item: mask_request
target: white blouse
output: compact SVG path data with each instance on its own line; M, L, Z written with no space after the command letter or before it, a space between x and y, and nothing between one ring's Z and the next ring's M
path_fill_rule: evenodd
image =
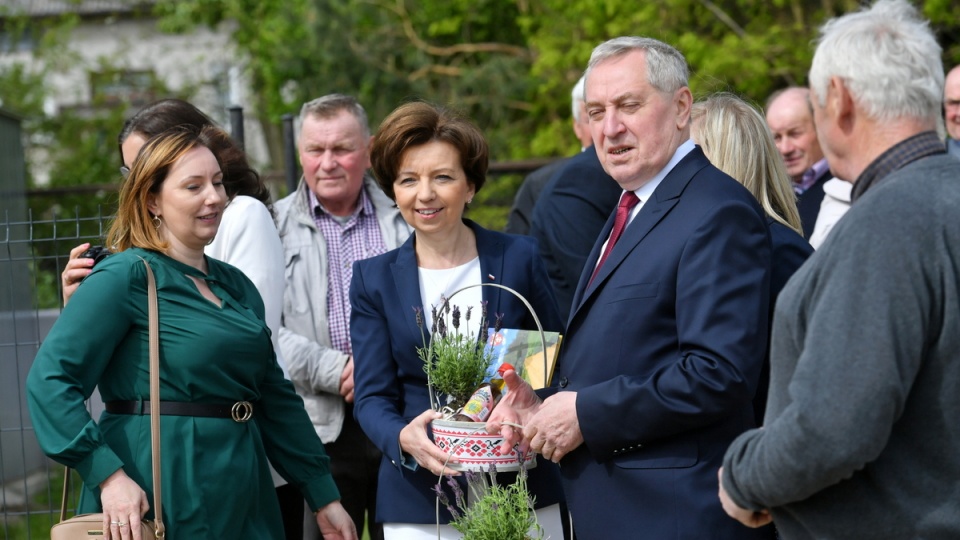
M481 272L479 256L464 264L450 269L434 269L418 268L420 290L422 304L424 308L425 332L429 333L433 324L431 307L435 307L439 310L443 304L443 298L448 298L462 287L481 283ZM482 296L482 287L474 287L457 293L449 302L451 310L455 305L461 309L461 323L460 332L475 337L480 327L480 313ZM466 312L468 307L472 307L470 322L466 322ZM492 324L493 314L487 314L490 319ZM450 324L450 318L446 317L446 323Z

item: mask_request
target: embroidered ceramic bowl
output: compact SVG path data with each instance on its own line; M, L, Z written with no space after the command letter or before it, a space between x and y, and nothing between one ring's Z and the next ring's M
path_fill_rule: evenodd
M502 441L502 436L486 433L483 423L453 421L449 420L433 420L432 427L435 444L459 463L449 463L447 468L459 471L487 472L491 464L495 465L497 471L519 471L521 464L516 448L506 454L501 454L499 448ZM535 454L529 451L523 460L523 468L528 469L536 466Z

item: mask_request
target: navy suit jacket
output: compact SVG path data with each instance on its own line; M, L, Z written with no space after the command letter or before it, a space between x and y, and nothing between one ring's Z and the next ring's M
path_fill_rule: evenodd
M579 540L633 538L747 539L773 537L771 527L752 531L724 514L717 495L717 473L727 446L737 435L754 426L752 402L767 349L768 312L771 248L765 217L754 197L740 184L711 165L698 146L670 171L628 227L589 287L588 281L613 222L612 214L590 253L578 286L557 367L559 390L577 391L576 409L584 443L561 460L564 489Z
M824 188L824 184L834 177L828 168L806 191L797 197L797 208L800 215L802 228L804 232L803 237L808 240L813 232L820 209L821 204L825 195Z
M541 193L531 216L530 235L538 240L541 254L553 285L562 317L566 320L569 315L576 286L588 255L612 210L616 208L622 190L616 182L603 170L593 145L568 160L563 167L556 172Z
M772 255L771 267L769 320L772 326L775 304L780 292L791 277L804 263L814 250L810 244L797 232L767 216L767 224L771 239ZM754 402L754 411L757 425L762 425L768 396L770 368L768 354L764 364Z
M399 248L382 255L354 263L350 294L352 308L351 331L355 371L355 417L366 434L383 453L377 493L377 522L436 523L435 496L431 489L439 479L423 467L413 471L403 466L399 446L399 433L411 420L430 408L426 375L416 349L424 346L423 335L416 322L413 307L422 305L415 248L415 234ZM538 256L536 242L532 238L489 231L466 221L475 233L483 283L501 284L515 289L531 303L545 330L561 331L562 324L548 279ZM488 314L504 313L503 327L536 329L535 322L522 302L507 291L494 287L482 287L482 294L488 305ZM540 507L557 503L563 498L557 466L538 457L538 466L530 471L529 486ZM441 505L441 521L447 524L450 515ZM498 477L505 482L511 482L513 475L502 473ZM475 317L480 307L474 307Z
M527 235L530 231L531 221L536 202L540 197L544 189L556 172L562 168L571 158L562 158L538 168L525 177L516 194L513 205L508 215L507 223L504 229L505 233Z

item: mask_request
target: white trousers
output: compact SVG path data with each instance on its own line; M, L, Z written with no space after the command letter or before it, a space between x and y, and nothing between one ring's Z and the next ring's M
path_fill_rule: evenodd
M463 536L450 525L440 525L438 534L438 525L431 524L385 523L383 527L385 540L460 540ZM545 540L563 540L562 525L562 517L559 504L537 509L536 514L539 525L543 528Z

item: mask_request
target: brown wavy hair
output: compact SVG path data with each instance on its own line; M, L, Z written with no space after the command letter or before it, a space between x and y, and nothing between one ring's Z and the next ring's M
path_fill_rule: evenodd
M141 149L127 179L121 186L118 211L107 235L107 244L117 252L136 247L165 253L170 246L161 236L153 221L153 215L148 208L148 201L151 195L157 195L174 164L191 149L201 146L209 148L219 163L220 159L215 149L224 145L223 139L229 139L228 135L218 128L209 125L198 127L187 125L181 125L164 132L150 139Z
M489 159L489 147L480 130L468 120L443 107L425 102L412 102L400 106L384 119L374 137L371 147L371 168L379 185L386 195L395 201L394 184L403 154L407 149L435 141L446 142L458 150L460 162L468 181L478 193L485 182Z

